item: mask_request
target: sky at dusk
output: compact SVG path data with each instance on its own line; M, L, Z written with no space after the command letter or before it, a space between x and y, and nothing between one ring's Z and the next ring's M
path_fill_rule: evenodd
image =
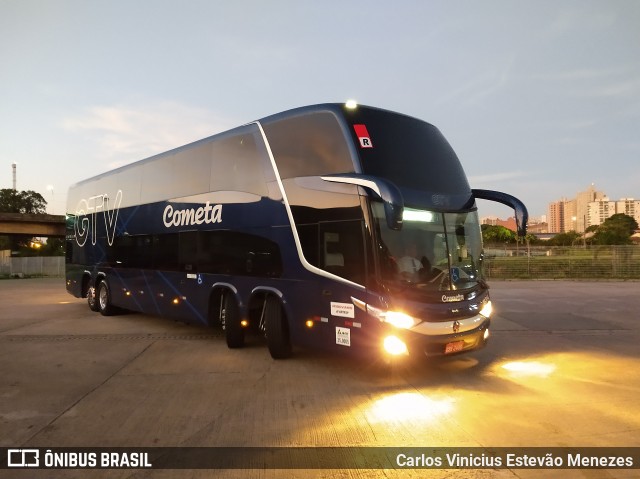
M0 0L0 188L12 187L11 164L17 162L17 189L39 191L50 203L49 212L64 214L68 186L82 179L280 111L304 105L355 99L360 103L405 113L437 125L455 149L474 188L501 190L521 197L533 217L545 214L548 202L571 196L593 184L611 198L640 197L640 1L572 1L324 1L64 0ZM508 217L509 208L481 201L479 214Z

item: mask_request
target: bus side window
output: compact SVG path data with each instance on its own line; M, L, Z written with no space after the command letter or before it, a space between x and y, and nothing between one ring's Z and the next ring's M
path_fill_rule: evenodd
M325 232L323 240L324 252L324 265L326 270L339 276L345 276L345 263L343 249L340 244L340 237L339 233L329 232Z
M194 232L183 232L179 233L179 266L181 271L192 272L196 272L197 268L197 253L198 249L197 232L193 231Z
M366 269L364 249L363 226L361 221L342 221L338 222L320 223L322 243L322 261L321 266L324 270L359 284L364 284L365 280Z

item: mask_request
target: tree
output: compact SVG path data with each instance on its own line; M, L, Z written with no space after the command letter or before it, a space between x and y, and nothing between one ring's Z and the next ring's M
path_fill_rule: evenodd
M32 190L24 191L18 191L11 189L0 189L0 212L28 214L42 214L46 213L46 208L47 202L40 194Z
M65 252L65 240L61 238L48 238L46 243L40 251L40 256L64 256Z
M18 191L11 189L0 189L0 212L8 213L31 214L45 214L47 202L40 194L32 190L24 191ZM0 249L7 249L16 250L27 247L33 236L25 235L13 235L0 238Z
M560 233L556 235L549 240L547 244L551 246L571 246L582 236L574 231L568 231L570 232Z
M596 230L591 240L592 244L603 245L623 245L632 244L630 237L638 227L637 221L632 217L622 213L613 215L605 220Z
M483 239L483 242L488 243L516 243L516 233L503 226L497 226L483 224L481 227Z

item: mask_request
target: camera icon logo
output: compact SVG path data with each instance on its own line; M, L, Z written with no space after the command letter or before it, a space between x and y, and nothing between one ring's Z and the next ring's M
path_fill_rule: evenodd
M39 457L40 451L37 449L8 449L8 467L23 468L35 467L39 467Z

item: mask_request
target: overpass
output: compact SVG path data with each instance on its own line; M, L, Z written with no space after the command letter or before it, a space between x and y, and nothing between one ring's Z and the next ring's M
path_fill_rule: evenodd
M0 211L0 235L12 235L16 234L47 237L65 237L65 215L35 214L5 213Z

